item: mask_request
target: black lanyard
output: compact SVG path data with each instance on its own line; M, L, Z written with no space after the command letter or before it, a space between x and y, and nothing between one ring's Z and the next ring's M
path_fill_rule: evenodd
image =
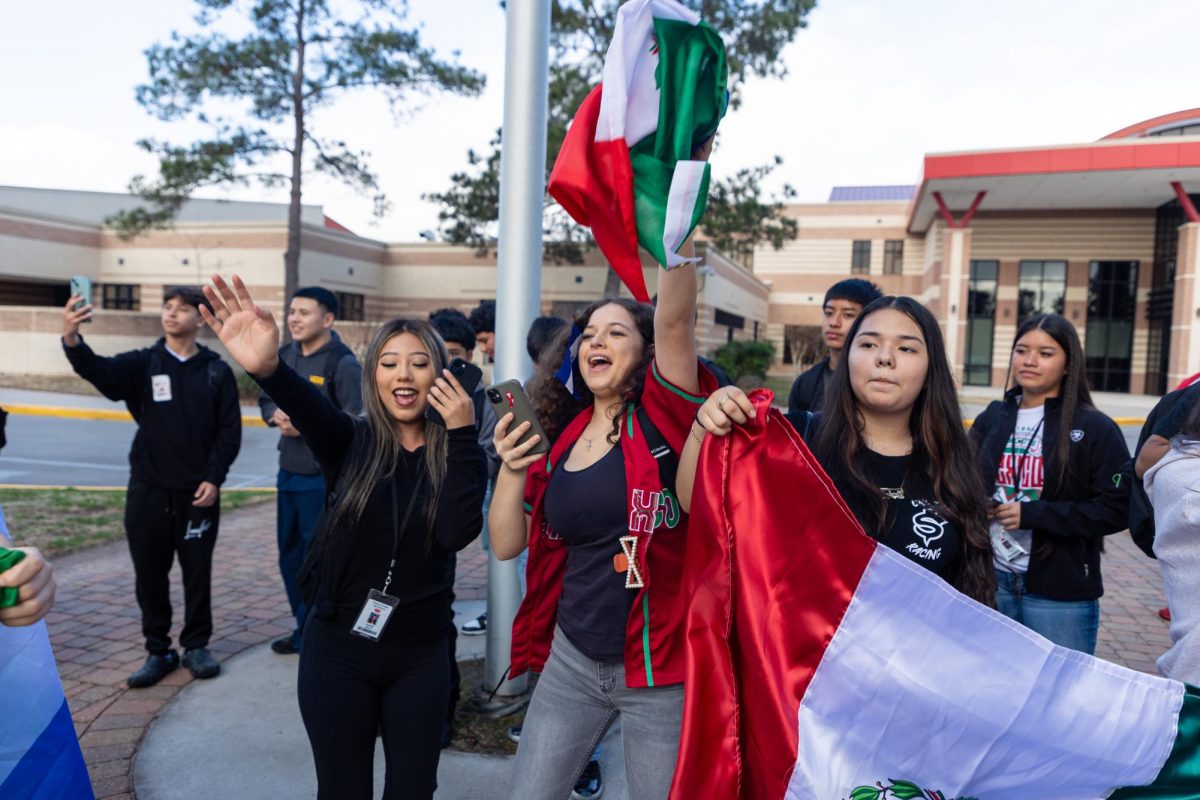
M1021 490L1021 477L1025 461L1032 446L1042 428L1045 419L1044 414L1028 439L1024 450L1017 459L1016 470L1014 474L1013 483L1014 487L1013 494L1013 501L1017 501L1017 496Z
M425 471L423 467L413 489L402 522L399 517L398 510L397 476L393 474L390 480L391 486L392 512L393 551L386 578L381 591L385 595L392 580L394 567L398 556L401 529L406 529L416 501L420 493L425 477Z

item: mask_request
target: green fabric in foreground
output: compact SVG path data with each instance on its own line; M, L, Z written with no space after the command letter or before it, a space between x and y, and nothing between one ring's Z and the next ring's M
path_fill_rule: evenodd
M0 573L7 571L17 564L25 557L25 552L7 549L0 547ZM17 588L0 588L0 608L13 606L17 604L19 591Z
M1185 693L1178 720L1178 730L1169 756L1155 781L1147 786L1121 788L1111 795L1111 800L1200 800L1200 689L1185 683Z

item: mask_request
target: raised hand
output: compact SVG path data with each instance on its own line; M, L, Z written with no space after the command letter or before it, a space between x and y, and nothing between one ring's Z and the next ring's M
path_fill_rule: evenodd
M93 312L93 306L88 302L79 309L75 309L75 304L85 299L80 295L72 295L64 307L64 315L63 338L68 347L78 345L78 335L80 324L91 319Z
M214 331L233 359L251 376L263 378L273 374L278 365L279 329L271 313L255 304L239 275L232 276L232 289L219 274L212 276L213 286L203 286L203 293L212 305L212 312L202 306L200 312L205 321Z

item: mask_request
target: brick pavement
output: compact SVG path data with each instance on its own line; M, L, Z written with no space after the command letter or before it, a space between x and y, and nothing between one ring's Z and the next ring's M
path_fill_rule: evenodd
M156 687L131 691L124 681L145 659L134 592L133 570L123 541L55 560L59 589L55 608L47 622L64 686L97 798L132 799L132 760L148 726L182 688L194 679L181 667ZM209 649L221 661L252 647L286 634L293 624L276 566L274 502L267 502L226 514L222 520L214 562L213 593L214 636ZM459 556L458 597L478 600L486 595L486 556L476 541ZM177 614L173 634L178 636L183 605L178 565L172 574L172 602Z
M60 586L57 605L47 621L66 692L97 798L133 798L132 761L143 736L152 721L192 678L181 668L152 689L128 690L123 681L144 659L138 613L134 601L132 568L123 542L62 558L55 563ZM268 502L227 514L222 522L214 567L214 638L209 648L221 660L287 633L292 623L276 570L274 503ZM1158 566L1137 551L1126 533L1109 538L1103 565L1107 593L1103 600L1098 656L1137 669L1155 673L1154 660L1168 647L1167 624L1155 615L1163 601ZM459 556L456 594L462 599L483 599L486 595L486 557L477 541ZM178 568L172 578L174 606L183 610Z

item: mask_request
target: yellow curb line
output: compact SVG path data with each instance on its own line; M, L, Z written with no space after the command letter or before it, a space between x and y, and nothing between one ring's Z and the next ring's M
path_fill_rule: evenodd
M119 421L132 421L131 415L126 411L121 411L101 409L88 409L64 407L12 404L3 406L5 410L15 415L30 415L77 419ZM242 416L241 420L244 427L267 427L266 423L258 416Z
M127 486L83 486L59 485L0 484L0 490L26 490L49 491L60 491L69 490L91 492L114 491L126 491ZM225 489L226 492L273 493L278 492L275 487L244 487L235 489Z

